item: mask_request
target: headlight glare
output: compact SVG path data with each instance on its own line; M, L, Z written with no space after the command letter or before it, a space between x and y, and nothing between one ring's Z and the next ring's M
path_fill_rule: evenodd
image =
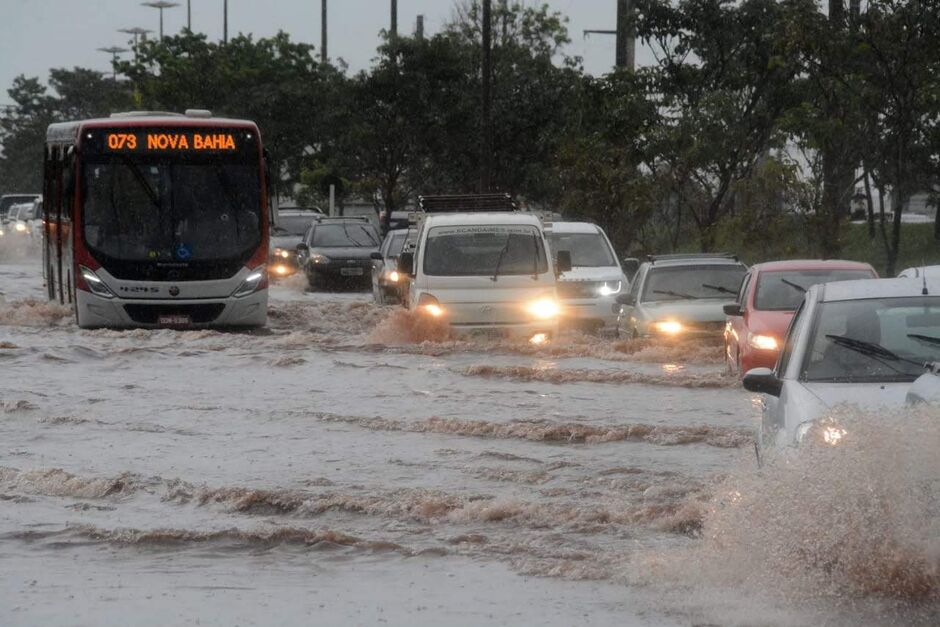
M749 337L748 342L751 347L761 350L778 350L778 342L772 335L752 334Z
M529 303L526 308L529 313L535 317L543 320L557 317L560 313L560 307L558 303L555 299L548 297L543 297Z
M653 323L653 327L656 332L667 335L676 335L681 333L684 329L683 325L679 322L674 320L668 320L664 321L658 321Z
M442 317L445 313L445 311L436 298L432 295L425 293L420 296L417 305L417 310L430 316L436 318Z
M598 294L601 296L609 296L620 292L622 288L622 281L609 281L601 284L601 285L598 289Z

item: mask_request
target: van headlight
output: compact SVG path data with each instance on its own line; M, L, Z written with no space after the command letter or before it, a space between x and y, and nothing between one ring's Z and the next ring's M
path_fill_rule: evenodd
M600 296L608 296L619 293L622 288L622 281L608 281L603 283L598 287L597 291Z
M18 232L25 232L27 229L26 224L22 222L17 222L15 225L15 230Z
M250 273L232 295L233 297L238 298L252 294L265 284L266 274L266 270L265 266L261 266Z
M847 430L843 428L832 419L828 418L821 422L809 421L800 424L796 432L796 444L802 444L810 442L814 442L831 446L836 446L842 443L848 434Z
M441 318L445 313L444 309L436 298L436 297L426 293L420 295L416 309L420 312L429 315L434 318Z
M560 313L560 307L558 303L554 298L548 297L542 297L527 304L526 310L533 316L539 319L545 320L557 317Z
M113 298L117 295L97 276L95 272L88 268L80 265L79 267L81 275L91 292L96 295L105 298Z
M672 336L677 335L683 332L684 326L679 321L671 320L666 320L664 321L657 321L652 324L654 330L658 333Z

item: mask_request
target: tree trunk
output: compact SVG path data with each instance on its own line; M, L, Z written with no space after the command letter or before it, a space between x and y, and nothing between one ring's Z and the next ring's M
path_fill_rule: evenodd
M863 178L866 197L867 217L869 239L873 240L876 234L875 225L875 219L874 206L868 171L866 167Z

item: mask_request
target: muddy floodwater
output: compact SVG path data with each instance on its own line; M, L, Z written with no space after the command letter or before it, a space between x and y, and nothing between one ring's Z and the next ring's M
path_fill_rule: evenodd
M674 625L935 624L940 617L939 417L927 410L896 427L911 438L883 438L877 464L861 455L755 467L752 435L759 420L759 399L723 373L719 348L650 345L571 335L539 350L524 344L468 342L423 329L398 310L374 306L368 294L309 294L294 280L272 288L268 329L256 332L76 329L69 309L44 301L39 261L27 253L0 263L0 625L200 624L205 625Z

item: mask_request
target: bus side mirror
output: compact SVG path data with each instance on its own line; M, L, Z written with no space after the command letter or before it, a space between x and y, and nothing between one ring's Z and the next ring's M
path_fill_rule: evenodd
M414 252L403 252L399 257L397 263L397 268L400 273L409 276L413 276L414 272Z
M742 316L743 313L738 303L734 303L732 304L727 304L723 306L723 310L726 315L731 317Z
M556 272L560 274L561 273L567 272L572 270L572 264L570 251L564 250L557 251L556 264Z

